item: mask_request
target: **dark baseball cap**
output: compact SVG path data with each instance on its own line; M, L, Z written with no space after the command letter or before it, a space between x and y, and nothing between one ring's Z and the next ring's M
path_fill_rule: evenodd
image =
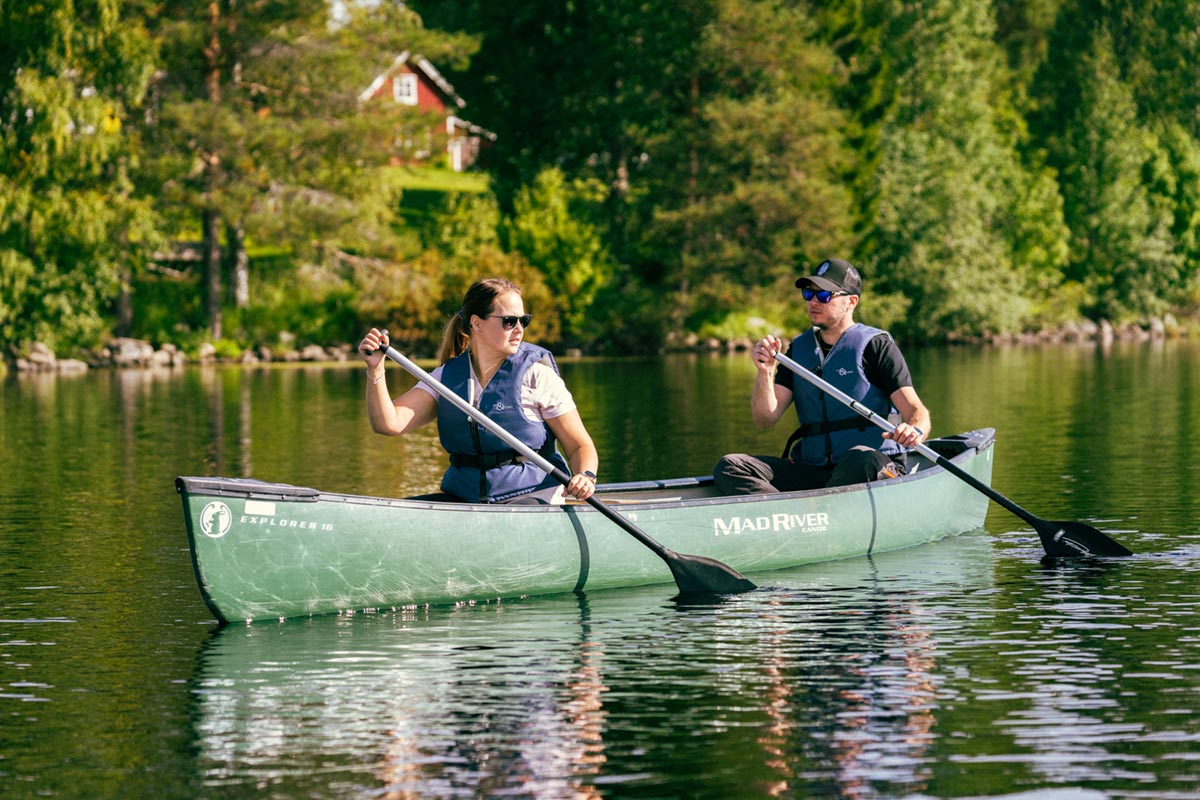
M799 278L795 284L798 289L808 286L835 292L842 291L852 295L860 295L862 290L862 282L861 275L855 267L846 261L839 259L829 259L822 262L813 275Z

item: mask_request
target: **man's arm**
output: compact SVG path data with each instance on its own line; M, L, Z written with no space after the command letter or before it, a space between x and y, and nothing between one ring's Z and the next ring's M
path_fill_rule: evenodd
M756 378L752 393L751 403L752 415L755 424L760 430L769 428L776 424L783 415L793 398L792 391L774 382L773 375L769 373L765 375L761 372Z
M752 417L757 429L766 429L777 423L793 399L792 390L775 382L774 378L777 365L774 355L782 350L782 341L773 336L766 336L754 345L750 352L757 371L751 398Z
M927 438L931 428L931 419L928 411L913 387L910 373L902 353L890 335L880 333L869 345L865 355L864 367L869 380L888 394L893 407L899 412L901 419L895 434L885 433L884 437L893 439L903 446L910 447Z
M893 433L884 433L884 438L889 438L906 447L910 447L924 440L931 430L931 420L928 410L922 402L912 386L903 386L892 393L890 400L900 414L902 419Z

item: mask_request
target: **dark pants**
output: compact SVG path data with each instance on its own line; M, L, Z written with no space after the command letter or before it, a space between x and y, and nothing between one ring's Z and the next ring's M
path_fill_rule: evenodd
M788 459L762 455L730 454L719 460L713 472L716 487L724 494L729 495L794 491L855 484L885 479L905 472L903 461L896 461L874 448L856 447L846 453L836 466L822 467L795 463Z

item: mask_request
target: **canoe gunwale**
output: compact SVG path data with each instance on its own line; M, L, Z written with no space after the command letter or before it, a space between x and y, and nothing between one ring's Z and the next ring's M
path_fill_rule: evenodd
M550 505L461 503L411 498L392 498L337 492L324 492L309 487L241 478L199 477L182 476L175 478L178 493L270 501L299 502L342 502L354 504L452 512L522 514L562 513L566 511L595 513L595 509L585 504ZM860 484L769 494L697 496L693 497L675 495L661 500L648 499L635 501L637 510L656 510L677 507L700 507L712 505L732 505L789 499L802 499L868 491L873 487L916 482L946 470L917 456L921 466L916 472L872 484ZM618 504L621 494L631 497L656 490L710 489L714 483L711 475L667 479L601 484L597 487L597 497ZM994 446L995 429L985 428L927 441L927 445L954 463L964 461Z

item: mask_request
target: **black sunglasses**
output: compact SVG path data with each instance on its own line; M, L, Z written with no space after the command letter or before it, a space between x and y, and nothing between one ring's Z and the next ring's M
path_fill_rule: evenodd
M810 301L815 297L820 303L825 304L831 303L832 297L848 295L849 293L842 291L834 292L826 290L814 290L810 288L802 288L802 295L805 301Z
M531 313L518 316L514 315L488 315L484 318L497 318L501 320L502 325L505 330L512 330L519 322L523 329L528 327L532 319Z

